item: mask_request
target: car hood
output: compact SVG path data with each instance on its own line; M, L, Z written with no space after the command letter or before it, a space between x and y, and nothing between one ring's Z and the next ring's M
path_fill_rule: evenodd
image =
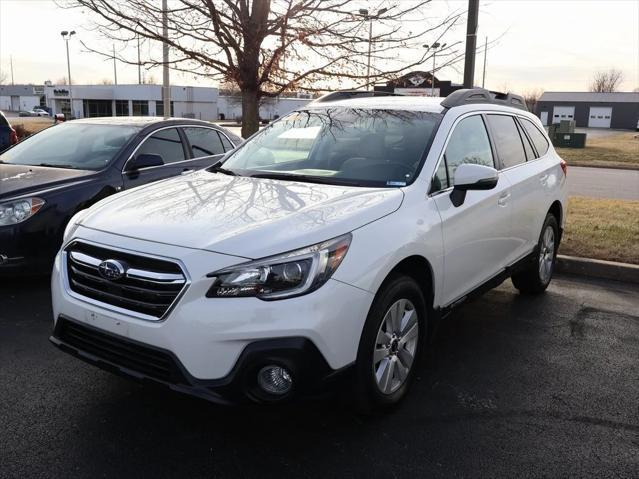
M400 189L354 187L232 176L201 171L192 174L146 186L105 199L91 208L80 224L86 227L141 239L206 250L249 258L258 258L284 252L326 240L341 235L396 211L403 201L403 193Z
M92 171L78 170L72 169L56 168L8 164L0 164L0 199L17 196L35 191L45 190L69 183L74 183L84 177L96 173Z

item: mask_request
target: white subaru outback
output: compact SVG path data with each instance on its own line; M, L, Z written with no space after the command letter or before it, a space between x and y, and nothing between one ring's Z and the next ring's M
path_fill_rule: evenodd
M538 118L526 111L520 96L477 90L460 90L446 98L372 97L311 104L266 127L211 168L114 195L77 214L69 223L51 278L55 327L50 340L59 348L97 366L130 377L161 383L175 390L222 403L250 399L261 402L282 401L301 394L321 392L338 383L352 385L351 394L363 408L376 409L397 403L406 393L416 372L417 360L438 321L473 294L497 285L509 276L522 293L543 293L551 279L566 212L566 165L554 151Z

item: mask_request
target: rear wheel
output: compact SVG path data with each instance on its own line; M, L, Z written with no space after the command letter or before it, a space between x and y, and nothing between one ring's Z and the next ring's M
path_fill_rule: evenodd
M377 296L369 313L360 342L356 366L357 376L357 397L359 409L365 412L372 412L398 403L406 394L415 375L416 364L419 357L426 330L426 308L424 299L418 284L410 277L398 275L391 278L383 285Z
M543 292L549 285L553 275L559 237L559 229L557 221L554 215L548 214L544 222L536 250L535 259L536 261L532 263L523 270L513 275L512 280L514 285L520 292L530 294L537 294Z

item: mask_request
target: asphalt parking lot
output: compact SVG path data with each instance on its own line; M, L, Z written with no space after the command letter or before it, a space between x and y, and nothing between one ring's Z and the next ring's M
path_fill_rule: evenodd
M639 287L566 277L555 279L546 295L534 298L518 296L509 281L470 304L443 325L410 396L398 409L384 417L363 418L336 401L307 401L274 408L251 406L221 407L165 390L136 384L94 368L60 352L47 342L51 324L48 286L46 280L0 282L0 477L323 477L636 477L639 470Z

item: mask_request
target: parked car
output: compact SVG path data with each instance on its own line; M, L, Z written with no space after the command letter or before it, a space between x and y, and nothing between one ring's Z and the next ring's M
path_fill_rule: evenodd
M46 117L50 116L49 112L43 108L35 107L31 110L31 115L34 116L42 117Z
M18 142L17 134L15 130L11 125L5 116L0 110L0 153ZM2 190L0 187L0 193Z
M77 212L116 192L209 166L242 141L230 132L204 121L181 119L166 120L150 117L117 117L76 120L56 125L28 138L0 156L0 276L20 272L50 272L54 257L61 245L63 232L69 219Z
M65 351L104 369L166 385L175 390L218 402L241 401L275 402L333 387L346 391L365 410L383 409L402 400L415 376L417 360L439 320L468 298L510 277L522 293L542 293L551 281L566 212L566 166L551 145L538 118L526 111L521 97L478 90L461 90L444 99L405 97L372 97L311 104L270 124L214 167L106 199L76 215L67 227L51 280L55 329L50 341Z

